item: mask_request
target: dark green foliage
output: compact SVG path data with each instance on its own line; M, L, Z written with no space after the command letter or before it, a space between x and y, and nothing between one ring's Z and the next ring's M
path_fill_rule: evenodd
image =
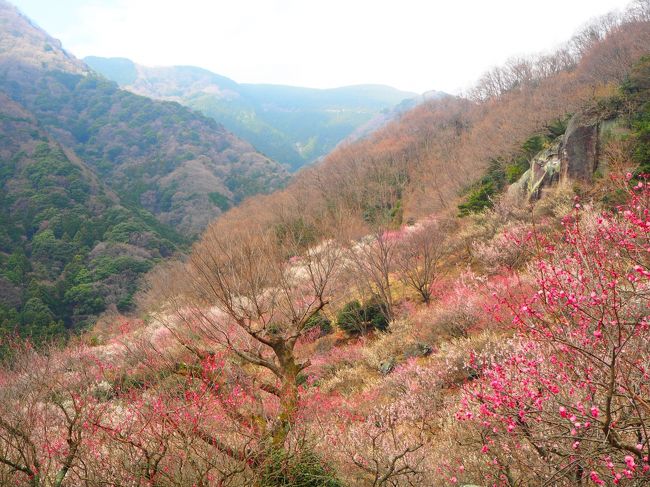
M93 260L90 264L93 269L92 275L94 279L102 279L117 274L122 275L128 272L139 274L145 273L152 268L152 262L141 258L136 258L128 256L111 257L103 256Z
M647 103L642 110L638 114L632 125L633 131L634 148L633 157L639 166L637 172L640 174L650 174L650 103Z
M54 320L54 316L52 312L44 302L40 299L35 297L30 299L24 304L22 317L25 323L35 327L43 327L51 324Z
M495 198L507 185L516 182L530 168L530 161L554 139L564 133L569 119L565 117L554 121L547 126L548 133L533 135L524 142L516 155L509 160L497 159L492 160L485 175L481 179L466 190L465 200L459 206L459 216L465 216L483 211L484 209L492 207Z
M401 225L403 221L403 213L402 198L396 200L394 205L390 208L389 213L389 217L391 222L392 222L397 226Z
M505 166L504 171L505 177L508 184L512 184L519 180L524 173L529 169L529 162L522 158L515 163L509 164Z
M544 148L548 140L547 136L539 135L535 135L526 140L522 146L522 150L524 155L529 159L531 159Z
M401 195L405 180L398 183L394 182L393 187L394 192L393 197L388 199L378 198L370 196L366 202L363 214L363 218L365 222L371 225L394 227L399 227L403 222L403 209Z
M238 202L250 196L265 192L268 188L262 173L240 174L234 173L226 178L225 183L228 189L237 194L236 202Z
M502 190L506 183L506 175L501 162L497 160L492 160L485 176L477 183L470 188L464 202L458 205L460 216L466 216L472 213L477 213L493 205L493 197Z
M358 299L345 304L341 311L337 314L337 326L349 334L361 334L365 329L362 327L361 312L361 305Z
M466 198L465 202L458 205L459 211L459 216L466 216L472 213L477 213L493 205L493 201L492 199L499 189L490 178L486 177L473 189L469 193Z
M359 335L371 330L386 331L389 325L389 321L386 317L384 310L380 303L372 300L362 305L358 300L354 300L347 303L342 309L337 316L337 326L350 335Z
M560 136L565 132L568 121L568 118L558 119L547 126L548 134L537 134L527 139L521 147L520 153L504 165L506 175L507 183L511 184L517 181L530 167L530 162L537 154L543 150L556 138Z
M208 195L213 204L214 204L223 211L228 210L231 206L231 204L227 197L218 192L212 192Z
M553 139L563 135L566 131L571 116L567 114L564 118L559 118L547 124L546 127L548 134L549 138Z
M639 165L638 173L646 174L650 174L650 105L648 105L644 111L635 122L633 126L634 130L635 145L634 154L634 159Z
M310 330L314 328L319 328L321 336L324 336L328 334L332 333L333 330L331 321L320 312L318 312L309 318L305 326L305 330Z
M630 113L631 135L633 147L633 157L638 166L635 174L650 174L650 56L645 56L633 67L622 86L621 91L629 104L627 105L634 107L634 111Z
M170 229L158 230L163 226L142 210L132 211L102 197L100 189L69 159L58 145L44 142L36 145L33 150L15 153L12 163L0 166L0 282L0 334L29 337L37 344L65 334L65 329L77 329L90 322L110 304L115 304L122 311L128 311L132 306L139 276L148 271L156 261L184 243L183 239ZM103 242L108 254L95 250L96 256L90 252ZM5 125L4 132L15 137L11 125Z
M48 342L64 335L64 327L62 321L57 321L49 306L37 297L33 297L26 301L21 313L15 316L18 320L17 326L12 327L10 322L5 328L5 332L16 332L20 335L29 337L36 345Z
M259 485L261 487L343 487L342 483L337 479L333 469L311 450L307 449L297 452L288 452L284 449L273 449L266 455Z
M508 161L502 163L504 170L507 184L511 184L517 181L530 167L530 162L532 158L545 148L546 145L554 138L563 134L566 129L566 119L559 119L546 126L549 132L548 135L538 134L533 136L526 140L522 146L519 154Z
M76 314L81 315L96 315L105 309L105 302L103 298L92 284L86 283L72 287L65 291L64 295L65 303L74 308Z
M1 273L10 280L13 284L18 285L22 284L26 282L27 276L31 269L31 264L25 253L23 248L20 247L15 249L11 255L6 260Z

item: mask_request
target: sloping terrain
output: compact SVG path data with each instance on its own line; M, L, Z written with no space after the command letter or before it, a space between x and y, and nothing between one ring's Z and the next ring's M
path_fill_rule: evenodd
M271 191L283 185L289 176L285 167L256 152L253 147L225 130L221 125L176 103L154 101L119 89L115 84L97 76L83 63L65 52L59 44L6 2L0 0L0 220L0 329L36 336L59 335L63 327L76 328L90 322L105 309L129 310L139 277L161 259L184 247L216 216L254 193Z
M188 66L158 67L145 67L123 58L86 57L85 61L92 68L129 91L152 98L176 101L199 111L223 124L229 130L253 144L256 148L273 159L290 165L294 170L325 155L355 130L407 99L419 99L415 93L403 92L390 87L377 85L362 85L320 90L287 86L256 84L239 84L232 80L200 68Z
M0 310L0 330L10 331L14 330L38 340L63 334L63 327L77 327L90 321L109 305L125 311L130 307L138 276L150 269L155 261L171 255L179 245L185 244L186 240L173 230L162 225L149 213L136 206L122 205L117 195L81 161L75 153L56 142L39 124L33 115L0 93L0 164Z
M161 222L172 225L184 232L196 233L224 209L255 193L277 188L286 181L287 174L283 166L257 153L250 145L229 133L220 125L177 104L156 102L118 89L115 85L91 74L85 65L67 54L15 9L3 1L0 10L3 28L0 32L0 42L7 47L0 51L0 89L34 115L42 126L61 144L72 149L123 197L155 214Z
M419 106L367 139L342 147L322 162L300 172L284 190L251 198L212 222L184 259L171 259L148 274L139 302L142 319L108 316L65 347L36 348L11 339L0 344L9 361L0 371L0 484L30 486L100 485L381 487L420 486L644 486L650 482L650 174L650 3L644 0L622 13L595 20L555 53L512 61L485 74L469 98L445 98ZM36 163L46 154L56 177L69 172L55 147L24 149ZM16 131L32 131L27 112L15 105L7 114ZM50 184L53 179L25 170L29 184ZM102 191L89 182L91 196Z

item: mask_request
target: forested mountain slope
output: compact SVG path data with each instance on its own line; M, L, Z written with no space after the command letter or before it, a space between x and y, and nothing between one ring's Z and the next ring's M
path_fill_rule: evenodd
M333 89L313 89L278 85L242 84L206 70L192 66L146 67L123 58L86 57L85 61L95 70L132 92L158 99L173 100L195 109L213 118L275 160L288 164L295 170L327 154L341 141L363 125L407 99L418 101L419 97L414 93L400 91L387 86L375 85L350 86Z
M4 0L0 11L3 28L0 32L0 40L5 47L0 52L0 89L35 115L41 124L62 144L74 150L121 195L152 212L164 223L171 224L183 231L195 233L220 211L254 193L276 188L286 180L286 172L283 166L259 154L247 143L234 136L212 120L194 113L177 104L156 102L118 89L114 84L92 75L86 66L57 47L55 42L47 43L42 39L50 39Z
M155 261L172 254L178 246L187 243L179 234L157 222L151 214L136 207L122 205L118 196L108 187L70 150L63 147L41 128L34 116L2 94L0 110L0 223L0 328L6 331L17 330L36 339L62 335L65 327L76 327L88 323L110 304L124 311L129 309L138 276L150 269Z
M7 3L0 0L0 210L0 328L35 335L89 323L106 308L126 311L131 307L137 279L157 261L185 246L217 215L251 195L283 186L289 175L285 167L256 152L251 145L231 134L215 121L174 103L155 101L120 90L115 84L97 76L83 63L65 52L58 43Z

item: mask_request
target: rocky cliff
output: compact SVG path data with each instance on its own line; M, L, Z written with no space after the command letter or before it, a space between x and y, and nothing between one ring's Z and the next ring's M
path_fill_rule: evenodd
M623 125L619 119L611 116L607 117L600 116L587 112L580 112L572 117L568 123L566 132L557 138L547 147L538 153L530 162L530 167L512 187L510 191L516 193L525 195L529 200L538 199L543 189L556 183L562 183L568 181L578 181L591 183L597 173L603 173L605 166L601 151L602 143L614 133L625 132Z

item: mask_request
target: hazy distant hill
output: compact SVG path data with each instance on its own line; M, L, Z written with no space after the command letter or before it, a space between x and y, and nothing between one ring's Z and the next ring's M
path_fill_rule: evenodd
M157 261L183 246L221 212L252 194L271 191L283 185L288 176L286 167L266 157L213 120L176 103L156 101L119 89L116 84L92 72L86 65L64 51L59 42L49 36L4 0L0 0L0 329L17 329L29 334L84 324L110 305L127 311L139 276Z
M88 57L84 60L95 70L132 92L154 98L177 101L198 110L222 123L230 130L252 143L256 148L274 159L289 164L294 170L324 155L357 129L404 100L418 97L415 93L404 92L383 85L358 85L325 90L266 84L239 84L230 79L200 68L188 66L158 67L145 67L123 58Z
M444 92L432 90L428 91L417 97L406 99L396 105L390 109L383 110L369 121L358 127L347 137L339 143L339 146L354 142L369 136L374 132L384 127L418 105L429 101L438 100L444 98L452 98L452 96Z

